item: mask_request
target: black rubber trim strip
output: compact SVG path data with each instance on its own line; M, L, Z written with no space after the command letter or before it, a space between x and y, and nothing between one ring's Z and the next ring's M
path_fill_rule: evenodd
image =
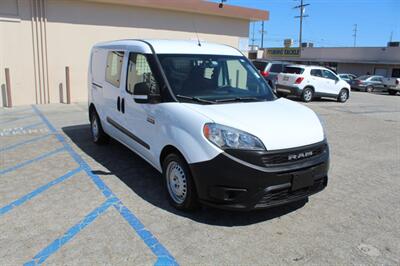
M92 86L93 84L94 86L100 88L104 88L102 86L94 82L92 82Z
M109 123L117 129L132 139L136 142L138 143L147 149L150 150L150 148L149 144L148 144L133 134L125 128L109 117L107 117L107 122Z

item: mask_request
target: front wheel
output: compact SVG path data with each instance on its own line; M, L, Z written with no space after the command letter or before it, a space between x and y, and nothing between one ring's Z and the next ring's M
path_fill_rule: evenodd
M165 182L165 186L167 190L168 198L171 205L177 209L186 211L195 209L199 206L197 196L195 185L192 176L185 160L180 156L176 154L172 153L167 156L164 160L163 167L163 174Z
M390 95L394 95L398 92L395 90L389 89L388 92Z
M310 88L305 88L302 93L301 98L303 102L310 102L313 98L313 94L314 94L312 89Z
M347 101L349 97L349 94L347 89L342 89L339 94L337 100L339 102L343 103Z

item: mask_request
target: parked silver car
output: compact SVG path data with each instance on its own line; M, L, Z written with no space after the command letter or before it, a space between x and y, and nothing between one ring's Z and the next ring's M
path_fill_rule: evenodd
M384 77L376 75L365 75L363 76L357 77L356 79L352 80L350 84L352 89L367 92L380 91L387 90L387 86L384 83Z

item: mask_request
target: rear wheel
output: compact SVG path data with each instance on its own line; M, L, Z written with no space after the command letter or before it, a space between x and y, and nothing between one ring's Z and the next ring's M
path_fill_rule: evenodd
M101 122L96 112L97 111L92 111L90 116L91 128L91 133L93 142L97 144L103 144L108 142L109 138L109 137L104 131L102 127Z
M310 102L313 98L314 93L312 89L310 88L305 88L303 91L303 92L301 96L302 101L306 102Z
M367 86L365 90L366 92L370 93L374 91L374 87L372 86Z
M389 89L388 92L390 95L394 95L398 92L395 90Z
M337 100L339 102L343 103L347 101L349 97L349 94L347 89L342 89L339 94Z
M195 209L199 206L197 196L197 194L194 182L188 166L185 160L180 156L174 153L167 156L164 160L163 165L163 174L166 188L170 204L177 209L186 211Z

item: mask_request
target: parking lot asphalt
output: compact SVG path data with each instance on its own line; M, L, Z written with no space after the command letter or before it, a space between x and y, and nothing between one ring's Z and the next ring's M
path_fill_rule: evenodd
M31 264L68 264L72 265L115 264L121 265L212 264L375 264L400 265L400 96L354 92L347 103L342 104L329 100L316 101L305 105L316 111L323 120L331 150L331 164L328 187L308 200L281 207L251 212L232 212L206 208L190 213L175 211L167 202L160 173L115 140L104 146L95 146L90 139L86 102L69 105L54 104L39 106L26 106L0 110L0 265Z

